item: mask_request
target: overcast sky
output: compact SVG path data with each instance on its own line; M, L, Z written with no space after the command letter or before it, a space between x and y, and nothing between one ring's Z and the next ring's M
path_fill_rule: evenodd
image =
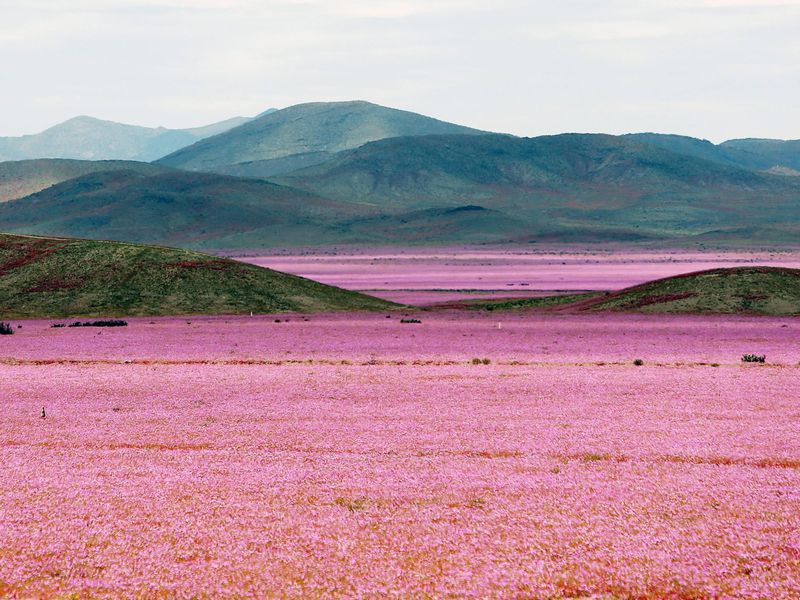
M308 101L363 99L485 129L530 136L569 131L618 133L648 131L680 133L718 141L735 137L800 138L800 0L52 0L0 0L0 136L33 133L80 113L144 126L188 127Z

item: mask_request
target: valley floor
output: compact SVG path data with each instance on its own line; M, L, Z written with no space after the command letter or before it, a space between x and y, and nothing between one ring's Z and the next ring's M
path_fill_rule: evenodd
M245 597L414 597L793 598L800 587L800 416L798 391L800 319L782 318L496 314L455 312L412 314L422 323L399 323L400 314L132 319L125 329L50 328L51 321L28 321L11 336L0 336L0 424L0 597L240 598ZM767 354L765 366L741 364L741 354Z
M607 246L587 247L565 246L541 247L530 245L513 247L365 248L292 249L265 254L252 253L238 258L244 261L304 276L333 285L361 291L393 301L421 306L465 298L526 297L590 290L616 290L660 278L713 268L752 265L764 265L800 268L800 248L776 250L723 251L662 250Z

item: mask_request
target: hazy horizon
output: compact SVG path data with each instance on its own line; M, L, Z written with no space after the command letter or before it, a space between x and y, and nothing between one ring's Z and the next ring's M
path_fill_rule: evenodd
M800 0L649 0L645 2L568 0L557 3L501 0L489 6L475 0L346 2L328 3L317 0L74 0L66 10L54 0L31 0L23 5L0 0L4 26L0 34L0 49L16 58L3 72L3 88L17 93L0 96L0 136L32 135L78 115L149 127L187 128L305 102L361 99L485 130L529 136L567 132L631 133L648 131L686 135L715 141L746 137L800 139L800 123L795 114L800 96Z

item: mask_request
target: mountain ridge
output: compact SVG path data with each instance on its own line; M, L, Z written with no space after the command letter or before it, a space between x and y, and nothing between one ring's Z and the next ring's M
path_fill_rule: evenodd
M163 127L146 127L115 122L85 115L81 115L52 126L39 133L13 137L0 137L0 161L52 158L90 160L133 160L149 162L206 137L217 134L247 122L250 117L235 117L203 126L181 129L171 129Z
M370 141L403 135L421 135L435 133L451 133L478 135L486 132L442 121L408 111L386 107L364 101L346 101L342 102L314 102L295 105L265 115L226 132L197 142L158 160L159 164L188 170L217 172L241 164L318 153L333 153L358 147Z

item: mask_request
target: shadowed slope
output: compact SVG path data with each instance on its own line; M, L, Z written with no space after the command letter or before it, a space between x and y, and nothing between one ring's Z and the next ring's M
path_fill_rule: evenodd
M197 314L236 314L302 311L376 310L394 306L386 301L264 268L194 252L169 248L101 241L29 237L0 234L0 315L7 318Z

